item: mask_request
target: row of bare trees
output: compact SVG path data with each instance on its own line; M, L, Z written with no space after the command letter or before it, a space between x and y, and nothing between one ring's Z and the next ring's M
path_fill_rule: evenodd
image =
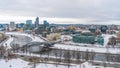
M51 51L37 53L38 55L39 53L41 58L41 54L42 55L46 55L45 60L41 60L44 61L46 61L47 64L48 61L52 61L56 62L56 66L60 65L58 64L60 63L64 63L69 66L67 67L69 68L72 62L73 63L79 64L84 61L88 61L89 60L90 61L91 59L91 63L96 57L96 53L93 51L88 51L88 50L84 52L79 51L81 50L74 51L76 50L72 51L74 50L70 50L56 49L51 49ZM120 55L112 55L110 53L104 54L106 56L102 58L104 58L107 59L103 61L106 61L111 62L115 61L116 63L116 61L119 62L120 62L120 58L119 60ZM31 55L31 52L29 52L29 47L23 47L22 49L20 48L21 49L17 48L15 52L19 52L20 49L23 53L30 53ZM50 56L54 56L54 58L54 59L50 59L53 58L53 57Z

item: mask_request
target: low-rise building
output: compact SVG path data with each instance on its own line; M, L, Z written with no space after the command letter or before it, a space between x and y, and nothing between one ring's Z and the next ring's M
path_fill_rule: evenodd
M47 34L47 39L50 41L57 41L59 38L60 40L61 34L57 33L53 33L48 35Z
M73 42L78 43L93 44L94 44L95 38L94 34L93 34L90 32L82 32L81 34L77 35L73 35L73 39L72 37Z

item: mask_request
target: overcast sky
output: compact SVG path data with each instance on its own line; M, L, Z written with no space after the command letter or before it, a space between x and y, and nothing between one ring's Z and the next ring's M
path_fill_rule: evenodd
M39 16L40 18L40 22L41 24L43 20L47 20L51 23L68 23L72 24L76 23L81 24L120 24L120 0L0 0L0 22L2 23L6 22L13 21L20 23L21 22L25 22L26 19L32 19L34 22L35 18L35 17Z

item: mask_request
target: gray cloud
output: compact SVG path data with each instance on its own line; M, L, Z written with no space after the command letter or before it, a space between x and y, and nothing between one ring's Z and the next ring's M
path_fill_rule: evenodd
M100 22L104 21L102 22L113 20L118 20L116 21L120 20L120 13L119 15L120 9L120 3L119 5L120 1L118 0L0 0L0 16L2 13L2 15L6 14L4 15L22 16L37 16L44 17L61 18L78 18L76 19L84 18L88 19L88 18L92 20L88 22Z

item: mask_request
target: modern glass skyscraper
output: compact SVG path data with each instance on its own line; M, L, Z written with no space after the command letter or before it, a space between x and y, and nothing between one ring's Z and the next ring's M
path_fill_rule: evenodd
M26 20L26 25L31 25L32 24L32 20Z
M35 21L35 27L38 27L39 25L39 17L37 17Z
M27 27L31 27L32 25L32 20L26 20L26 25Z

